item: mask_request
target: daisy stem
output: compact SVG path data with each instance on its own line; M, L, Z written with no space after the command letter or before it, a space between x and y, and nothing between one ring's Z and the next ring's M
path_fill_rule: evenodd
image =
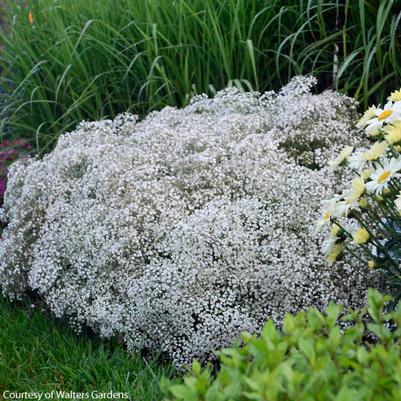
M374 233L370 229L368 224L364 224L366 223L360 218L355 217L357 218L356 219L361 225L368 232L372 243L373 241L376 246L396 268L397 269L399 268L398 264L397 264L388 252L386 248L381 244Z
M351 246L345 245L345 250L348 252L354 257L362 263L366 265L367 263L367 261L363 259L353 251L350 247Z
M391 232L385 229L385 226L381 225L380 222L383 219L373 210L365 209L364 212L369 218L369 220L364 224L369 225L374 225L379 232L389 239L393 239L393 234L396 234L394 230L392 234ZM359 217L362 221L362 214L361 212Z

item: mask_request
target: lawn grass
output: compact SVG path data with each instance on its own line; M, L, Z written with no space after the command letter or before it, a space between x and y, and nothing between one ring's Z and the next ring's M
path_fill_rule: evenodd
M17 303L13 304L1 297L0 302L0 400L4 390L45 392L56 390L80 392L90 392L95 390L99 392L129 392L131 401L156 401L162 398L159 384L162 376L172 377L174 371L170 365L163 365L155 360L147 362L138 355L129 355L117 340L103 341L85 332L78 336L63 322L40 310L40 306L31 307L29 302Z

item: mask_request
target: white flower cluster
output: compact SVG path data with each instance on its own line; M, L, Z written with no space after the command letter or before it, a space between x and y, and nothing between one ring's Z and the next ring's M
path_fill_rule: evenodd
M273 136L291 157L295 158L297 163L315 169L319 169L327 165L327 160L331 159L334 154L338 154L345 144L355 146L360 145L361 139L359 135L355 135L355 120L357 119L356 102L351 98L330 92L325 92L319 95L311 95L311 89L316 83L315 78L295 77L279 94L276 101L277 112L271 132Z
M257 331L269 317L279 322L283 315L313 305L322 307L332 300L355 306L363 301L364 291L371 278L365 270L345 263L329 266L320 255L320 240L314 226L321 200L334 194L333 174L326 168L319 169L322 154L332 156L355 136L352 127L355 116L355 103L333 91L313 96L310 91L313 79L297 78L278 94L240 93L233 89L224 90L211 99L200 96L184 109L166 108L139 122L131 115L118 116L115 120L81 124L76 131L61 137L56 148L42 160L26 160L15 163L11 168L3 213L8 222L0 246L0 277L3 294L16 299L29 290L37 291L56 315L68 318L75 326L88 325L104 336L121 335L130 349L146 348L151 352L165 352L181 367L193 357L204 359L214 350L231 342L241 330ZM315 161L312 169L305 166L305 152Z
M396 302L401 296L400 235L401 229L401 89L392 93L383 108L372 106L364 114L357 125L373 143L367 148L347 146L330 164L333 171L340 166L347 166L346 173L353 178L349 189L342 189L331 199L325 201L322 216L317 224L318 228L331 226L331 230L323 244L323 250L328 260L334 262L346 250L355 255L355 250L357 246L363 251L359 258L368 257L367 264L370 268L376 268L382 271Z

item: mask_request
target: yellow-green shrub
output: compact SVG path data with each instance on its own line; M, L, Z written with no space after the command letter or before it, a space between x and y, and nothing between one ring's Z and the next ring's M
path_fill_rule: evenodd
M293 315L288 314L280 331L271 321L267 322L260 336L243 333L242 338L245 345L219 351L221 366L216 375L212 374L210 366L203 371L198 362L193 363L192 372L183 378L183 383L163 383L168 399L173 400L198 401L265 401L303 400L338 401L401 400L401 362L400 353L401 307L389 313L385 313L385 303L390 299L371 289L368 296L368 308L359 312L352 312L339 319L341 307L333 303L322 313L313 308ZM370 317L366 320L366 311Z

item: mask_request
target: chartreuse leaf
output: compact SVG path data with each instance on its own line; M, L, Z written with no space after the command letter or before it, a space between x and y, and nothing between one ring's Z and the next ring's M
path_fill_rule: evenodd
M293 332L296 327L295 317L290 314L286 313L283 322L283 331L285 334L289 334L293 333Z
M317 331L323 328L325 324L325 320L323 316L317 309L313 308L312 308L308 311L307 316L308 324L310 328L314 331Z
M332 303L331 303L326 307L325 311L326 315L326 321L330 329L336 324L342 309L343 308L339 305Z
M179 400L188 401L197 401L198 399L197 395L196 394L191 388L187 387L187 385L173 385L170 387L170 391L174 397L178 398Z
M334 400L337 401L356 401L360 399L357 392L353 389L343 386L340 390L338 394L335 398Z

